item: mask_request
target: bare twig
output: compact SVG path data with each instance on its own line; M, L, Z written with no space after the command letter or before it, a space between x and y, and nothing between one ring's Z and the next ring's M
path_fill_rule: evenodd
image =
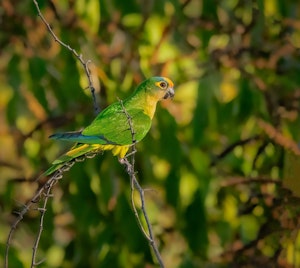
M43 202L43 206L40 208L38 208L38 212L39 210L41 214L40 219L40 223L38 232L33 248L32 258L31 267L32 268L43 262L43 260L38 262L36 262L36 256L38 248L39 243L43 229L44 219L45 214L47 209L46 208L48 201L49 197L52 197L51 192L53 186L57 183L57 179L48 181L47 182L45 185L45 190L44 195L45 197ZM56 176L54 177L60 178L62 177L61 172L58 172Z
M218 161L222 159L235 149L238 146L242 146L247 144L253 141L256 141L260 139L261 137L258 135L254 135L254 136L241 140L239 140L231 144L222 151L219 155L215 156L210 165L211 166L215 166L217 162Z
M88 67L91 62L91 60L84 60L82 54L78 54L78 52L73 48L69 45L65 43L58 38L45 18L41 12L39 6L38 2L36 0L32 0L35 5L39 16L47 28L50 34L56 42L68 50L79 60L83 67L85 72L88 79L88 83L89 83L88 87L90 90L92 95L93 101L94 110L97 115L100 111L99 107L97 103L97 97L96 99L95 89L93 85L92 78L90 72L89 67Z
M224 187L230 187L243 184L250 184L254 183L265 184L273 184L280 185L283 183L279 180L278 180L270 178L258 177L254 178L236 177L232 177L227 179L222 182L221 186Z
M132 140L131 153L124 158L120 160L120 163L124 165L128 174L130 178L131 186L131 201L135 216L139 226L143 234L148 241L150 245L153 250L160 267L164 268L165 267L160 253L153 234L152 226L149 219L146 209L145 202L144 189L140 185L137 179L135 169L135 157L136 149L135 145L136 145L135 133L133 124L132 119L130 115L126 110L121 99L119 101L122 107L123 111L127 118L129 129L131 132ZM142 223L135 204L134 199L134 192L136 188L138 190L141 202L141 210L145 220L147 226L146 231ZM128 159L129 155L131 158L131 163Z
M42 198L44 193L46 193L46 196L49 196L51 190L53 185L60 179L62 178L62 172L56 172L50 178L36 193L31 199L24 207L21 211L17 213L18 215L17 219L16 220L13 224L11 228L7 239L6 246L5 256L4 265L5 268L8 268L8 260L9 250L11 243L12 238L15 231L18 225L22 220L24 216L32 207L35 204ZM38 236L40 237L41 230L40 232L39 230L39 234ZM36 245L36 247L38 243L37 241ZM35 257L35 252L33 254ZM41 223L43 222L42 220Z
M258 125L261 129L265 130L264 131L268 136L271 139L277 144L299 156L300 154L300 149L297 143L292 139L286 136L278 129L274 127L274 126L267 122L262 119L258 119Z
M40 219L40 223L39 228L33 248L31 268L37 266L44 260L37 262L35 261L38 247L41 236L43 229L44 218L49 197L51 197L51 191L53 187L57 182L59 180L63 177L63 173L69 170L74 164L76 162L82 161L86 158L91 158L97 155L101 151L94 151L86 154L86 155L76 158L71 161L66 163L51 176L41 188L39 188L35 194L19 213L17 213L17 218L12 225L7 239L4 263L4 267L8 268L8 260L9 250L12 240L13 235L18 225L22 220L24 216L34 205L43 200L43 204L41 208L36 208L41 212ZM40 178L36 179L37 182Z

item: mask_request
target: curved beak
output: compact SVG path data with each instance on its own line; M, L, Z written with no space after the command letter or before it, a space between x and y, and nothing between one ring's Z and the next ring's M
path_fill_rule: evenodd
M164 99L173 98L175 94L173 87L169 87L166 93L163 98Z

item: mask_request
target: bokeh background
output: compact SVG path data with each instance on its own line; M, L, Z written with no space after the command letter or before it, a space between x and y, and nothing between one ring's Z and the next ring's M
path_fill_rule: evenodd
M146 204L165 267L300 267L299 202L300 151L298 146L300 134L299 102L300 98L300 4L298 0L259 0L255 1L235 0L220 1L202 0L127 0L38 1L42 12L59 38L92 62L90 68L99 105L102 109L119 98L127 97L143 79L156 75L167 76L175 82L176 98L159 104L151 131L137 147L136 166L140 183L146 189ZM84 70L72 53L55 42L38 16L33 2L29 0L2 0L0 7L0 209L0 250L4 252L7 234L15 217L12 212L18 210L35 192L37 185L33 182L52 161L73 145L49 140L48 136L54 132L78 130L89 124L95 116L92 100ZM115 157L108 152L75 165L54 188L47 210L43 232L38 252L38 259L46 259L39 267L156 267L155 259L137 225L130 204L130 185L128 176ZM11 267L30 267L32 248L39 224L39 213L32 209L24 218L16 231L9 257ZM0 253L1 264L4 254Z

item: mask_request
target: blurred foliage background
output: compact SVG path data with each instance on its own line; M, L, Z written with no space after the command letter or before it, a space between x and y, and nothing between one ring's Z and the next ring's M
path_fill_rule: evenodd
M175 83L175 100L160 103L150 133L137 147L136 161L139 181L146 190L147 208L166 267L300 267L299 200L300 151L298 146L300 134L299 102L300 98L300 5L298 0L260 0L254 1L232 0L223 1L197 0L146 1L140 0L91 0L63 1L38 1L42 12L59 38L93 62L90 66L96 92L101 109L120 98L127 97L144 78L159 75L170 77ZM55 42L38 16L33 2L29 0L16 1L2 0L0 7L0 134L0 212L0 250L4 252L7 234L15 217L12 212L19 209L34 193L38 186L33 181L59 155L72 145L49 140L48 136L54 132L77 130L89 124L95 116L87 79L80 63L70 52ZM74 165L55 188L47 212L38 257L45 260L39 267L155 267L155 261L147 243L139 230L130 206L130 187L128 175L110 152ZM11 267L28 267L31 261L32 247L39 226L39 213L32 209L22 221L15 235L9 257Z

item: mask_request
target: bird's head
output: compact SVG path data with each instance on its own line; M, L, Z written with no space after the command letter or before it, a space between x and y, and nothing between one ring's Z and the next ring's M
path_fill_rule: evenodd
M156 105L159 100L171 98L174 96L174 86L173 82L169 79L164 77L152 77L147 79L141 83L133 94L126 102L133 102L135 107L141 107L146 115L147 115L151 118L153 118L156 109Z
M164 77L152 77L144 81L145 85L146 92L150 94L156 98L158 100L164 99L173 98L174 94L175 94L174 89L174 85L172 81L168 78Z

